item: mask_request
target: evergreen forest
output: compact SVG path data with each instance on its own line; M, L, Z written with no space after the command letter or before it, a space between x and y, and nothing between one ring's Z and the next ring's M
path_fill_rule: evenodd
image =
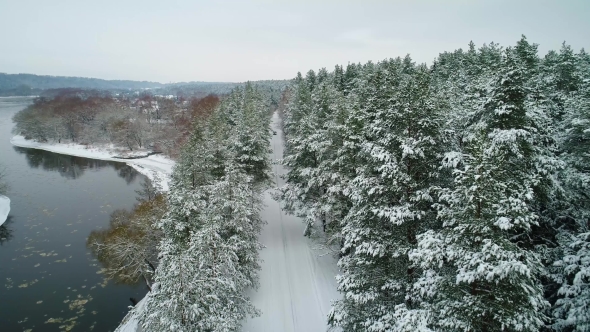
M297 75L287 93L290 102L282 114L287 145L282 163L290 170L279 196L288 210L305 218L310 230L322 231L314 226L321 221L328 236L325 241L339 254L337 282L342 298L334 303L328 318L330 326L350 331L590 331L590 55L583 50L575 53L567 44L540 57L537 45L524 38L508 48L493 43L442 53L430 66L413 62L410 56L319 70Z

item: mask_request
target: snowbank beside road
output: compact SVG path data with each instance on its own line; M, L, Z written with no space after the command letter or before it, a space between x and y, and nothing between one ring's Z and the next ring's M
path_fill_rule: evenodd
M175 162L169 158L159 155L151 155L144 158L132 159L126 159L116 158L120 154L114 150L113 147L90 147L78 144L70 143L42 143L26 139L22 136L18 135L11 139L12 144L19 147L39 149L51 152L93 159L121 162L124 162L160 185L162 190L168 191L168 184Z
M10 200L7 196L0 195L0 227L7 219L8 215L10 211Z

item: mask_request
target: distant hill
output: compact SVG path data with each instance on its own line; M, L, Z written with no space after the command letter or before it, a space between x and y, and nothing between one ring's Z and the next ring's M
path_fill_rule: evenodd
M92 78L55 76L44 76L29 74L10 74L0 73L0 96L21 95L31 95L38 94L43 90L69 88L91 89L104 90L134 90L163 87L165 85L157 82L122 80L107 80Z
M236 87L245 83L219 82L200 82L196 81L164 84L156 82L123 80L106 80L93 78L55 76L45 76L30 74L10 74L0 73L0 96L31 96L35 95L48 96L59 94L61 89L76 89L109 91L118 93L123 90L134 91L150 89L150 93L165 95L173 95L185 97L201 97L211 94L223 95L228 93ZM261 87L282 92L291 80L265 80L251 82Z

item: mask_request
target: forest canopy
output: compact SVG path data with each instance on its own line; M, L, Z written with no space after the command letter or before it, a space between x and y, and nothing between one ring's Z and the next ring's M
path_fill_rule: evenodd
M311 229L318 220L325 220L330 245L338 244L340 274L337 278L342 298L334 303L328 323L345 331L535 331L546 329L561 331L590 331L590 130L590 56L583 50L577 53L564 43L561 49L539 57L537 47L523 36L514 46L504 47L494 43L440 54L431 66L415 63L408 57L344 66L298 74L290 90L289 105L283 113L286 142L283 164L290 170L280 194L288 210L305 218Z

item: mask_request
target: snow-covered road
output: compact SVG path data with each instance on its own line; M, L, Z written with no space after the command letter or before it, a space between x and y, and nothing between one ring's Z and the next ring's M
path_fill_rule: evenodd
M262 267L260 274L260 289L249 294L255 306L263 312L261 316L244 322L243 332L322 332L327 330L327 315L330 310L331 301L340 297L337 291L335 277L337 273L336 260L331 254L323 255L323 251L313 249L314 243L303 235L305 226L300 219L283 213L278 202L271 198L272 189L264 193L266 206L261 215L268 223L262 230L260 240L266 247L261 251ZM274 160L282 158L283 152L282 134L277 113L275 113L272 122L273 129L278 133L272 137L271 145L273 152L272 156ZM281 165L274 165L274 173L278 186L283 185L283 180L278 177L286 172Z

